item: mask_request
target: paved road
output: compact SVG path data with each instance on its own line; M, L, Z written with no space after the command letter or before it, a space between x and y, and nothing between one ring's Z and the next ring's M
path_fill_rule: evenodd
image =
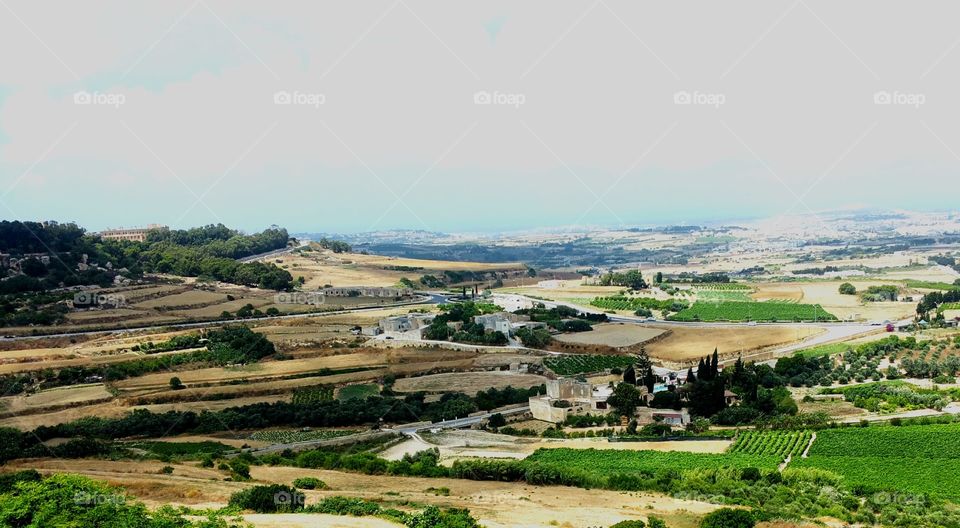
M399 425L391 428L385 428L379 431L366 431L353 435L341 437L334 439L322 439L306 441L274 444L260 448L250 448L240 451L258 455L281 452L288 449L298 451L330 444L331 442L342 443L354 437L359 441L365 438L373 438L387 434L396 433L417 438L419 431L439 429L456 429L468 427L487 419L494 414L511 415L529 411L529 406L525 406L501 410L496 410L480 415L427 424L419 423ZM236 452L227 457L236 456Z
M455 429L467 427L481 422L487 419L494 414L511 415L529 411L529 405L503 410L495 410L485 414L428 424L410 424L397 426L391 429L407 435L412 435L419 431L438 429Z

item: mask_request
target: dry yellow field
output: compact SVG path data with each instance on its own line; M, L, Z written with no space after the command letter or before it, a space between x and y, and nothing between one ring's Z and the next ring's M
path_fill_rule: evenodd
M468 508L487 528L503 528L521 526L551 526L580 528L611 525L623 520L644 518L651 514L665 519L671 528L694 528L700 517L720 507L712 504L672 498L665 495L646 493L625 493L603 490L589 490L558 486L540 487L517 483L487 482L456 479L399 477L283 467L253 466L251 472L253 483L225 482L225 472L185 464L150 461L141 462L98 460L60 460L42 459L11 462L8 466L14 469L34 468L43 473L67 472L81 474L123 486L129 493L153 507L168 503L196 508L218 508L224 506L232 493L259 483L290 483L297 478L309 476L319 478L330 486L329 490L305 492L308 505L328 496L340 495L384 502L388 506L403 502L447 507ZM354 518L340 517L341 526L356 528L379 528L384 525L354 522ZM297 526L293 524L278 524L271 519L283 520L283 515L270 516L264 527ZM450 490L449 496L439 496L428 489L446 487ZM160 474L163 465L172 465L174 469L171 475ZM328 525L306 524L311 527Z
M205 304L219 303L228 300L225 294L210 292L202 290L192 290L186 292L155 298L140 302L135 305L138 308L172 308L184 306L184 307Z
M595 325L593 331L561 334L554 338L564 342L584 344L603 345L620 348L629 346L648 341L664 333L665 329L642 326L634 324L614 323Z
M865 281L851 280L836 280L838 281L782 283L765 283L757 285L757 291L751 295L757 301L776 300L788 300L808 304L819 304L826 310L842 320L872 321L896 320L911 316L915 309L916 302L862 302L859 295L841 295L838 290L842 283L849 282L855 286L859 292L873 286L896 284L889 281L869 280ZM909 291L901 296L910 296Z
M309 251L301 254L286 255L276 264L289 271L294 277L303 276L305 281L304 290L316 290L327 285L336 286L394 286L403 277L414 280L425 274L441 274L445 271L519 271L527 269L521 263L489 263L424 260L349 253L337 254L327 251Z
M0 398L0 410L14 414L31 413L47 408L55 408L76 405L82 405L110 400L112 396L103 384L93 384L89 385L80 385L50 389L29 395L22 395Z
M538 375L524 374L517 374L506 371L490 371L488 372L474 372L446 373L399 379L395 383L394 390L398 392L463 392L469 394L474 394L479 391L494 388L500 389L510 386L517 388L527 388L537 386L546 382L546 378Z
M722 358L733 357L741 353L745 355L749 352L800 341L823 332L823 328L812 326L770 326L764 325L755 327L733 326L728 328L704 327L670 327L670 335L644 346L651 357L667 361L682 362L696 359L712 353L715 347Z

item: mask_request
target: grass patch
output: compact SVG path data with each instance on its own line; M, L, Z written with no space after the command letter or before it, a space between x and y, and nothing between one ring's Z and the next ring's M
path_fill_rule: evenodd
M853 349L852 345L844 343L831 343L817 346L801 350L794 354L809 358L815 357L828 356L847 352Z

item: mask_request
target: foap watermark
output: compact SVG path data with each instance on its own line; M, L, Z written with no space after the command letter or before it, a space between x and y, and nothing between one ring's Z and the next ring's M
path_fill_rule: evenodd
M874 105L887 105L910 106L917 108L925 104L925 94L919 93L912 93L896 91L878 91L873 94Z
M473 100L475 105L489 105L512 106L516 109L525 104L526 99L525 94L519 93L504 92L498 91L488 92L490 91L481 90L473 94Z
M876 505L885 505L894 504L904 506L924 506L927 501L926 496L918 494L912 494L893 492L878 492L869 496L868 501Z
M719 93L714 93L695 91L692 92L684 90L673 93L674 103L678 105L687 105L710 106L718 108L725 103L725 94Z
M474 495L470 498L472 503L479 505L483 504L488 505L500 505L514 502L517 500L516 496L506 492L494 492L490 493Z
M305 503L305 494L297 492L292 493L285 491L281 491L274 494L274 504L278 509L283 510L287 509L292 510L303 507Z
M82 105L113 106L111 107L118 108L125 103L125 95L120 93L111 93L79 91L73 94L74 104Z
M77 307L94 307L98 306L105 307L116 307L126 305L126 297L121 294L107 294L85 291L74 293L73 304Z
M113 494L91 493L81 491L75 493L73 499L75 504L85 506L93 506L105 504L116 505L121 505L125 504L126 500L125 496L121 494Z
M314 93L295 91L291 92L283 90L274 93L273 98L274 104L282 105L312 106L317 109L326 102L325 94L319 93Z
M274 295L274 304L312 305L317 306L325 304L325 294L317 292L281 292Z

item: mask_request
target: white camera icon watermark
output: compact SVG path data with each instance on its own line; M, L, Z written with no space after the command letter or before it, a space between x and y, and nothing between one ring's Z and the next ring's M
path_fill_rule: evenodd
M292 493L284 491L281 491L274 494L274 504L282 509L284 508L295 509L304 506L305 500L305 495L297 492Z
M79 91L73 94L74 104L81 105L89 105L110 106L118 108L125 103L125 95L117 93L110 93Z
M118 307L126 304L126 297L121 294L99 294L92 292L81 291L74 294L73 302L74 306L80 307L103 306Z
M282 90L274 93L273 98L274 104L281 105L288 105L311 106L318 109L320 105L325 104L326 100L325 94L317 93L309 93L296 91L292 92Z
M324 293L312 292L280 292L274 295L274 304L308 305L319 306L325 304L326 301Z
M493 92L482 90L474 93L473 98L474 104L479 105L493 105L512 106L517 109L526 102L525 94L495 91Z
M891 92L887 91L878 91L873 94L874 105L890 105L911 106L918 108L925 103L925 94L917 93L910 93L895 91Z
M688 105L711 106L717 109L725 103L725 94L719 93L714 93L695 91L692 92L684 90L673 93L673 98L674 104L681 105Z

